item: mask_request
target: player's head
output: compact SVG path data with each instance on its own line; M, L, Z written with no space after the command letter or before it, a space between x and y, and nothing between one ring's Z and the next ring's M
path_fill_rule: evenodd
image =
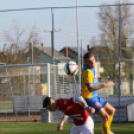
M83 56L84 62L89 68L94 68L95 66L95 58L93 54L94 53L88 52Z
M43 103L43 108L45 108L49 110L50 111L54 111L58 108L57 103L53 98L47 96L44 100Z

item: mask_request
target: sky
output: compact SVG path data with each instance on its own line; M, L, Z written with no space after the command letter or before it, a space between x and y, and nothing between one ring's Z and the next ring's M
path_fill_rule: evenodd
M91 0L78 0L0 0L0 18L1 22L0 29L0 49L1 47L2 49L1 44L5 44L7 40L7 38L4 33L6 32L10 34L14 35L13 32L13 28L14 24L19 24L21 28L25 27L25 32L24 36L21 40L26 40L25 38L31 29L35 26L39 29L40 37L40 42L42 42L46 44L51 44L51 36L50 32L44 32L44 29L48 31L50 31L52 27L51 22L52 22L51 17L51 12L50 8L48 9L34 10L14 11L10 11L4 12L2 11L13 9L20 9L48 7L75 7L76 5L76 1L78 2L78 6L92 6L109 5L113 5L117 2L120 1L121 3L125 1L123 0ZM56 30L61 28L61 31L56 33L55 34L55 45L57 45L57 50L61 50L61 44L67 46L76 44L76 21L75 17L76 17L75 9L65 8L59 8L54 10L54 22ZM99 32L98 23L99 23L97 14L97 10L98 8L91 7L82 9L84 8L79 9L79 23L80 27L79 29L80 33L80 37L83 42L85 46L89 43L89 39L93 37L98 39ZM134 0L129 0L130 3L134 2ZM11 37L16 39L16 36Z
M61 7L76 6L76 0L0 0L0 10L13 9L27 8L31 8L46 7ZM108 4L113 4L117 1L119 1L119 0L92 0L92 3L91 0L77 0L78 4L78 6L98 6L105 3ZM131 4L134 0L129 0ZM120 1L121 2L125 1L124 0L120 0Z

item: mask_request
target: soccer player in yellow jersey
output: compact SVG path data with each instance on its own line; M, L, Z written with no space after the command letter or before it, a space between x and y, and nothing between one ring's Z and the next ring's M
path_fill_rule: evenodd
M82 74L82 88L81 95L86 101L89 106L94 108L95 110L95 114L101 117L102 119L102 128L103 134L113 134L115 133L111 132L110 128L113 118L113 116L115 112L115 108L112 106L107 102L103 99L97 95L97 90L99 90L104 87L114 86L114 83L112 81L102 84L98 85L96 73L95 68L95 58L93 54L94 53L88 52L83 56L84 62L84 64Z

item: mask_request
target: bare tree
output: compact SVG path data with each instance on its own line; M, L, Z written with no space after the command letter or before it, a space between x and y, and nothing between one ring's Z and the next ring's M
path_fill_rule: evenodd
M118 3L114 3L118 6L104 6L100 7L100 11L98 15L99 15L100 21L99 30L100 28L101 32L100 36L103 41L106 41L108 46L110 46L113 51L112 57L118 57L119 49L119 45L118 41L119 35L119 11L120 13L119 6L117 5L122 4L120 2L116 2ZM127 5L123 4L124 5L121 5L121 48L125 48L127 45L127 40L131 37L134 32L133 18L132 7L131 5ZM115 71L115 65L118 63L114 61L116 60L111 60L111 63L113 63L113 67L112 65L111 67L113 70L113 77L118 77L118 72ZM121 55L124 59L125 56L128 56L127 59L129 56L126 54L128 53L121 53ZM111 70L109 64L109 68L105 68L107 71L108 72ZM128 3L130 1L126 0L122 3ZM130 75L130 70L129 73L126 75ZM127 78L129 77L127 76L126 76ZM109 71L107 70L110 69Z
M28 31L26 31L26 28L21 27L21 25L18 21L14 21L13 23L13 27L9 31L5 31L3 35L6 40L7 43L3 46L2 50L0 53L0 61L7 64L24 64L26 63L31 64L32 62L32 58L34 59L34 63L39 56L40 56L41 52L38 48L37 46L39 43L39 35L38 28L35 26L34 26ZM14 74L19 76L16 76L10 77L10 82L12 83L16 83L16 89L19 89L13 93L16 94L20 92L18 91L22 92L24 87L23 83L32 83L33 76L35 81L36 81L40 79L40 75L34 76L30 74L28 77L28 75L18 75L21 74L22 72L26 72L29 73L28 70L30 69L26 68L20 68L10 68L8 69L8 73L12 75ZM4 68L0 69L1 74L3 73L6 77L5 70ZM33 68L33 72L35 72L37 68ZM0 78L0 84L3 80L3 78ZM32 51L34 52L32 56ZM25 87L28 88L29 88L29 86Z
M100 37L105 40L110 40L112 42L111 44L114 50L118 47L119 28L119 6L106 6L104 7L100 7L99 17L100 19L100 23L99 27L102 33L101 33ZM121 47L125 47L126 45L126 41L134 32L133 19L132 6L130 5L122 5L121 8L121 43ZM117 5L121 4L118 1ZM126 0L125 2L127 3L128 1Z
M21 27L21 25L18 21L14 21L13 24L13 26L11 30L8 30L11 32L5 31L4 34L5 39L6 37L6 42L7 42L3 47L2 51L0 55L0 57L3 56L1 57L5 56L3 57L5 58L1 59L1 62L3 62L7 64L24 64L27 58L27 57L31 57L32 52L30 51L34 50L34 58L38 57L39 56L39 52L37 48L37 46L39 43L39 34L38 29L34 26L28 31L26 31L26 28Z

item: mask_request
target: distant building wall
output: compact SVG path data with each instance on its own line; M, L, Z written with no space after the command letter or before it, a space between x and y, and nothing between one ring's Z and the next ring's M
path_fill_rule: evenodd
M37 61L37 63L48 63L52 64L53 62L52 61L52 57L51 57L44 53L42 53L39 57ZM59 62L60 61L55 60L55 61L56 66Z

